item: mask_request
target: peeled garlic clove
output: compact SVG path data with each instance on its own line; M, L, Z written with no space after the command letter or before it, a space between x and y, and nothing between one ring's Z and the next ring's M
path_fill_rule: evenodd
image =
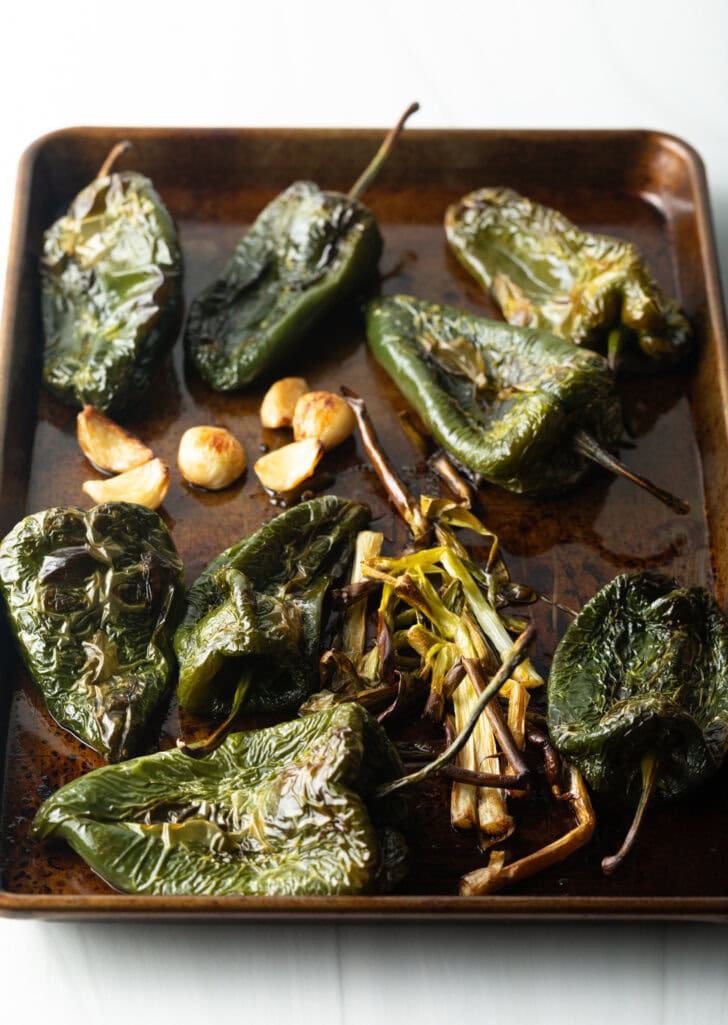
M254 465L255 472L264 487L274 492L288 492L312 475L324 452L324 446L316 439L307 439L288 444L261 457Z
M95 467L102 471L113 473L122 473L150 461L154 456L152 450L120 426L89 404L77 415L77 439L84 454Z
M290 427L293 419L294 409L299 398L309 390L306 382L303 378L290 377L277 380L268 390L261 405L260 412L261 423L264 428L271 428Z
M154 510L162 504L169 490L170 472L169 467L158 457L144 464L112 478L86 481L83 485L84 492L97 504L114 501L122 501L138 504Z
M339 445L351 435L355 427L355 418L351 409L344 399L333 393L322 391L304 393L296 404L293 419L294 437L296 441L309 438L317 438L327 450Z
M186 430L180 441L178 452L178 466L184 478L193 485L210 490L219 490L227 487L240 477L247 465L247 457L243 446L230 431L222 427L206 426L197 426Z

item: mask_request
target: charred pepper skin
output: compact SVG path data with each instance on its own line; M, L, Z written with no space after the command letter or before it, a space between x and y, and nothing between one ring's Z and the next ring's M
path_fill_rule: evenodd
M183 611L184 593L183 567L169 532L155 512L129 503L105 503L86 512L76 508L55 508L28 516L15 527L0 544L0 590L24 660L54 719L110 761L118 761L138 753L147 737L148 724L167 691L175 666L171 637Z
M185 334L186 353L202 377L216 391L238 390L271 375L307 333L332 307L353 294L375 274L383 243L374 216L364 205L347 195L323 191L311 182L300 181L291 185L264 209L238 245L221 276L191 303Z
M186 614L175 635L174 642L180 669L178 697L181 708L220 719L229 713L236 688L245 674L251 673L251 683L243 706L246 713L285 714L297 708L318 684L318 660L323 601L331 581L341 574L353 549L357 532L366 525L370 511L358 503L328 495L294 506L218 556L188 590Z
M728 622L712 596L702 588L680 588L673 579L650 572L616 577L587 603L567 630L555 652L548 682L548 727L553 744L561 754L580 769L592 789L616 803L636 805L641 789L641 760L653 752L657 758L656 799L676 799L717 771L728 748Z
M43 322L45 338L43 377L46 386L64 402L81 407L89 404L107 413L120 414L138 402L146 391L157 363L174 340L182 317L182 259L173 220L149 179L136 172L127 171L101 175L75 197L67 213L52 225L44 235L41 269Z
M66 784L42 805L32 825L36 839L62 838L105 880L119 890L135 894L218 896L249 895L314 896L387 892L406 872L406 846L389 821L397 808L379 801L377 822L368 806L375 786L401 774L404 768L381 726L359 706L350 704L266 729L231 735L213 754L197 761L174 749L99 769Z
M542 329L607 355L615 368L638 373L652 373L683 362L691 348L691 328L675 301L663 293L634 245L626 241L582 231L558 211L540 205L506 188L487 188L475 191L447 209L445 225L448 242L459 261L499 303L507 322Z
M590 463L572 444L574 433L585 428L607 449L616 445L622 430L621 409L607 363L602 357L540 330L520 328L468 314L458 309L405 296L372 299L367 309L367 335L370 349L437 440L458 463L495 484L518 493L548 495L576 485L588 470Z

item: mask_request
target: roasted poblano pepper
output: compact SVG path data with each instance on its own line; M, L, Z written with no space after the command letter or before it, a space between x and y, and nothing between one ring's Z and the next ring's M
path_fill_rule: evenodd
M401 835L384 822L373 823L366 804L376 786L402 774L402 764L380 725L357 704L348 704L268 729L231 735L212 755L198 761L174 749L97 770L67 784L43 804L32 826L36 838L61 837L108 883L125 892L158 895L327 895L381 892L391 889L404 875L406 851Z
M702 588L680 588L674 579L650 572L617 577L583 607L556 649L548 681L548 726L555 747L579 768L594 791L616 802L638 804L640 815L652 793L658 799L676 799L709 777L721 764L728 747L728 622L712 596ZM617 866L613 859L607 859L606 871Z
M181 254L173 221L150 180L135 171L110 172L110 164L120 149L115 147L96 179L76 196L67 213L52 225L44 235L42 263L42 305L45 340L43 375L46 385L65 402L79 406L91 405L103 411L118 413L138 401L150 382L155 365L176 334L181 316Z
M26 517L0 543L0 589L24 658L53 718L112 762L137 754L146 736L148 721L159 705L174 669L172 636L183 607L183 567L167 529L157 514L143 507L126 503L107 503L85 512L75 508L55 508Z
M663 293L634 245L623 240L582 231L559 212L537 204L506 188L486 188L471 193L448 209L445 222L447 238L458 259L496 299L509 323L542 329L608 355L610 365L634 371L656 370L683 360L690 347L690 326L675 302Z
M218 391L240 390L279 365L295 344L331 306L357 289L375 270L381 250L381 238L373 216L365 206L346 196L320 190L314 183L296 182L265 208L237 247L221 276L191 303L185 337L188 355L204 380Z
M323 315L358 289L375 272L383 243L374 216L359 200L387 156L404 122L418 106L413 104L390 133L367 170L347 195L323 190L308 181L295 182L265 208L235 250L223 273L191 304L185 334L186 352L203 379L217 391L237 390L272 372Z
M323 600L331 580L342 572L353 548L357 532L366 524L369 514L364 506L332 496L322 496L289 509L217 557L190 588L186 614L173 640L180 667L178 697L181 708L220 719L244 706L247 712L284 713L298 707L316 686Z
M373 353L440 444L463 466L510 491L542 494L555 493L580 481L590 462L574 444L576 432L585 430L603 447L615 446L622 430L621 409L606 362L600 355L578 348L541 330L520 328L474 316L454 308L403 296L374 299L367 309L367 336Z

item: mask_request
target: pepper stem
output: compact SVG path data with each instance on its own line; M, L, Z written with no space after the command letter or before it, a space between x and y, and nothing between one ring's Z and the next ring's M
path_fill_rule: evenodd
M374 157L357 180L348 193L349 197L353 199L359 199L370 186L386 161L409 117L419 109L419 103L414 102L407 109L400 118L396 125L389 131Z
M127 140L123 140L114 145L104 161L96 176L96 180L108 176L111 172L112 168L118 158L125 152L130 149L132 144Z
M624 336L621 326L612 329L609 333L607 341L607 359L609 367L613 372L617 372L620 352Z
M535 634L535 629L532 624L519 636L502 664L486 688L482 691L474 705L468 721L455 739L439 756L426 766L416 772L379 786L373 795L377 798L382 798L403 787L421 782L451 762L468 741L483 711L526 656L527 650Z
M604 874L609 875L613 874L631 850L642 822L647 805L654 791L657 780L659 763L657 755L654 751L644 755L641 762L642 788L640 799L632 823L623 843L618 852L614 855L606 857L602 860L601 866Z
M641 487L674 511L682 515L687 514L690 510L689 504L671 493L659 487L648 479L630 470L620 461L600 445L592 435L583 430L579 430L574 436L575 447L580 453L611 472L624 477Z

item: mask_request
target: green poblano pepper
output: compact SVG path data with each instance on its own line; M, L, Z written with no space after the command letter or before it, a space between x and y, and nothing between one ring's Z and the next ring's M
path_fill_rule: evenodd
M236 248L222 275L194 300L190 308L185 334L186 352L202 377L215 390L226 391L243 388L276 369L311 328L335 305L350 296L375 274L383 243L373 214L359 200L389 155L408 117L419 108L413 103L388 134L374 158L347 194L323 190L309 181L297 181L266 206Z
M357 532L366 524L370 513L363 505L328 495L294 506L218 556L188 590L187 611L173 639L180 669L178 695L180 707L220 719L244 705L246 712L284 713L298 707L316 685L323 602L331 580L340 575L352 551Z
M106 173L107 161L98 177L75 197L67 213L49 228L44 237L42 263L42 307L45 338L43 377L46 384L62 401L79 406L90 404L103 411L118 413L138 401L150 382L155 366L177 332L181 315L181 255L174 223L152 183L139 173L130 171Z
M21 652L53 718L112 762L137 753L146 735L147 723L159 705L175 668L171 638L183 608L183 566L167 529L157 514L143 507L127 503L107 503L85 512L74 508L55 508L27 516L0 543L0 587Z
M462 466L511 491L539 494L556 493L579 482L589 467L589 460L573 442L577 432L585 430L603 447L615 446L621 434L622 417L611 374L604 358L540 330L521 328L471 315L455 308L403 296L374 299L367 308L367 337L373 353L438 441Z
M617 576L586 604L568 629L555 651L548 683L548 719L551 738L560 752L579 767L592 789L613 799L633 803L641 792L640 763L644 754L656 750L660 764L656 793L667 799L678 797L717 770L728 748L728 622L712 596L703 588L680 588L674 579L650 572Z
M675 580L648 571L616 578L587 603L568 629L555 651L548 682L548 728L555 747L577 766L595 791L616 802L637 805L637 814L621 852L602 863L606 873L614 869L632 845L649 798L676 799L705 780L719 768L728 749L728 622L712 596L703 588L680 588Z
M406 850L401 836L385 824L374 826L365 801L377 785L402 774L402 764L382 728L359 705L348 704L268 729L231 735L211 756L195 760L174 749L94 771L65 785L42 805L32 827L36 838L61 837L108 883L125 892L156 895L277 895L300 896L371 893L389 890L404 874Z
M608 355L611 365L635 371L656 370L683 360L690 348L690 325L674 300L664 295L636 248L629 242L580 230L558 211L544 207L504 188L487 188L472 192L447 210L445 223L448 240L458 259L498 301L507 321L516 325L540 328Z
M190 306L185 335L187 354L204 380L219 392L239 389L272 372L306 333L335 304L353 293L375 271L383 243L372 213L360 203L342 194L323 191L311 182L296 182L269 204L241 240L223 272Z

